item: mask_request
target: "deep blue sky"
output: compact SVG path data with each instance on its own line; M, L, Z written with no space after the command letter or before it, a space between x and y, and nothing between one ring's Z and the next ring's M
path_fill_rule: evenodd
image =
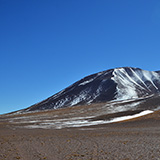
M101 71L117 67L127 66L138 67L147 70L160 70L160 0L24 0L0 0L0 114L24 108L40 101L52 95L78 80L90 74Z

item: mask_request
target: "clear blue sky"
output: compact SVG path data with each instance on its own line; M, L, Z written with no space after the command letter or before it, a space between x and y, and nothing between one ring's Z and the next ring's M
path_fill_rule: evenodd
M0 0L0 114L13 111L27 107L44 99L63 89L76 81L90 74L101 71L117 67L127 66L138 67L147 70L160 70L160 0Z

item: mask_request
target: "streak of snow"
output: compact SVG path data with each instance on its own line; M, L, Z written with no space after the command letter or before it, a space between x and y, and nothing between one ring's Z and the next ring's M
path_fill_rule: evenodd
M136 93L136 89L133 84L134 83L132 83L125 77L124 77L126 74L124 69L122 68L118 69L115 69L113 73L114 78L113 76L111 79L117 83L117 94L116 99L119 100L124 100L134 98L138 98L137 91ZM124 86L126 87L123 87Z
M85 81L79 84L79 86L88 84L88 83L92 82L95 78L91 79L87 81Z
M131 119L143 116L154 112L150 110L145 110L147 111L143 111L137 114L129 116L125 116L112 119L114 120L109 121L110 123L117 122L118 122Z
M76 96L74 96L74 97L70 104L72 106L77 104L82 101L87 99L87 97L89 90L82 90L84 91L80 92L80 94Z
M157 90L158 90L158 89L154 83L153 81L156 77L157 80L159 77L157 73L153 72L151 72L143 70L142 73L143 73L145 78L149 80Z
M129 109L137 109L135 108L139 106L138 105L141 103L139 102L135 102L130 104L114 105L114 104L109 106L108 108L109 112L108 110L109 113L113 113L127 111Z
M145 82L146 80L150 81L153 86L158 90L158 89L157 87L153 81L155 80L159 80L160 77L158 73L151 71L142 70L142 71L137 70L137 71L134 72L143 80L141 81Z
M127 120L143 116L149 114L153 113L154 112L150 110L147 110L143 111L137 114L129 116L125 116L116 118L113 119L108 121L102 120L94 121L90 121L86 119L81 119L82 117L76 120L77 119L71 120L71 119L67 121L63 121L63 118L62 121L57 120L57 121L52 122L48 122L42 123L38 125L28 125L24 127L27 128L42 128L46 129L53 128L59 129L71 127L79 127L90 126L94 125L103 124L119 122L126 120Z
M146 85L138 73L137 75L137 72L133 71L132 67L131 69L132 73L135 75L135 79L136 77L139 81L140 80L141 83L150 91L151 91L147 85Z
M152 71L140 70L136 70L134 71L131 67L130 70L132 73L132 75L129 75L127 71L123 68L116 68L118 69L114 69L113 73L113 77L111 79L117 83L117 95L115 96L116 100L124 100L134 98L138 98L137 89L139 90L140 88L142 91L142 92L147 90L150 92L152 92L151 88L152 86L157 90L159 90L155 83L155 81L159 81L160 77L158 73ZM151 86L147 85L146 81L147 82L151 82L150 83ZM145 92L147 96L147 94L149 93Z
M56 109L62 106L67 102L70 100L67 96L65 98L60 100L55 103L54 108L55 109Z

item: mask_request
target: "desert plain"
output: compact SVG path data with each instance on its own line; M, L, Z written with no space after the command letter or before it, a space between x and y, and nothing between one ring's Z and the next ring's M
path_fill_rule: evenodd
M116 123L112 123L82 127L67 127L59 129L53 128L26 128L16 123L16 125L10 122L7 122L6 118L2 117L0 124L0 160L67 160L160 160L160 111L155 111L154 113L144 116L121 122Z

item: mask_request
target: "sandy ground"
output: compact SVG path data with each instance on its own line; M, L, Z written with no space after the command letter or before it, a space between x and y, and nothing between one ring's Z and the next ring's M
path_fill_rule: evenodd
M6 125L0 124L0 160L18 160L16 159L25 160L87 160L160 160L160 115L158 111L156 117L150 116L129 121L118 123L108 124L89 127L76 128L54 129L35 129L11 128Z

